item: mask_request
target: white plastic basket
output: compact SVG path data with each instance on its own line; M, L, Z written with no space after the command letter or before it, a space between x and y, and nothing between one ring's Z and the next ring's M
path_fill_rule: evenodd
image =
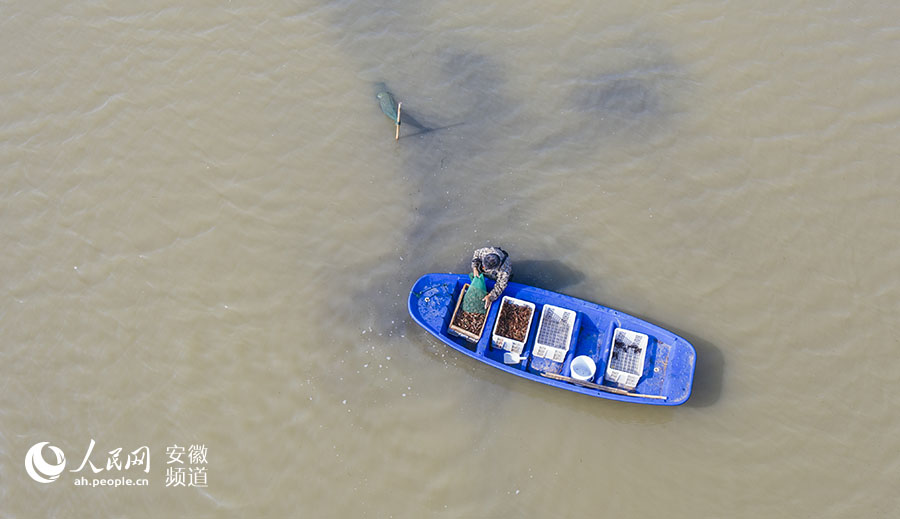
M533 354L534 357L543 358L562 363L570 347L571 338L574 330L574 323L576 319L576 311L551 305L544 305L536 336Z
M648 335L621 328L616 328L613 333L613 342L610 349L610 353L605 374L606 380L615 383L624 388L630 390L636 387L642 375L649 337Z
M535 309L535 304L530 302L507 296L504 296L501 301L500 310L495 321L492 333L492 347L515 353L520 354L524 351L524 346L527 341L534 315ZM526 330L526 334L523 341L518 341L512 338L502 336L497 334L497 330L500 319L500 312L502 312L503 306L506 302L518 306L522 306L530 308L531 312Z

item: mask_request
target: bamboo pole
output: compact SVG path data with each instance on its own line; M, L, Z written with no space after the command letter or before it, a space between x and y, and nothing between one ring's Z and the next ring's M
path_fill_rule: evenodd
M397 114L396 126L395 137L395 141L399 140L400 120L400 116L402 104L402 102L401 101L398 105Z
M571 383L585 387L622 395L642 398L666 400L667 396L657 395L652 395L632 393L624 390L601 385L586 381L584 381L552 373L541 372L541 375L547 378Z

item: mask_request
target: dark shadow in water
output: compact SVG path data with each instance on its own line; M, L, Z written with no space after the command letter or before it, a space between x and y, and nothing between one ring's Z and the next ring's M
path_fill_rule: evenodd
M633 77L601 77L590 81L573 93L573 100L577 109L588 112L605 113L613 113L628 117L636 117L644 114L651 115L659 110L660 106L659 96L649 80Z
M444 47L433 56L431 62L434 85L441 85L440 103L428 108L436 115L429 116L446 131L426 133L408 141L416 147L405 157L402 174L411 181L412 204L415 211L406 246L411 250L427 250L427 245L438 239L465 243L480 212L491 208L491 197L496 188L491 184L493 175L502 170L502 156L494 150L494 143L505 135L493 122L510 112L510 102L501 93L505 84L501 66L487 56ZM421 272L433 270L436 258L429 258L428 264L423 264ZM497 161L490 160L496 154Z
M665 45L637 40L623 45L622 49L629 49L631 67L573 73L561 102L559 124L537 145L541 150L573 147L596 153L599 145L612 146L630 145L641 146L659 146L656 138L670 136L675 127L669 123L678 110L678 101L691 86L686 71L669 55Z
M559 292L568 287L576 284L585 279L584 273L569 266L557 260L517 260L512 262L513 272L513 281L524 284L541 288L552 291Z
M464 121L459 123L451 124L443 126L431 128L424 128L417 131L413 133L405 134L401 131L400 139L416 137L421 136L427 133L436 131L445 130L464 125ZM405 121L403 114L401 114L401 121Z
M686 339L694 345L697 352L697 360L692 395L685 405L691 407L707 407L715 404L720 400L725 367L725 360L720 350L709 342L683 335Z

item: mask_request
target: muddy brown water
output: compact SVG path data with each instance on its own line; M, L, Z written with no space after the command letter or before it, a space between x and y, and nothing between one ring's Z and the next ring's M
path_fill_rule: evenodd
M886 2L638 3L384 2L61 2L53 0L0 6L0 229L3 296L0 308L0 517L534 517L590 515L694 517L895 517L900 515L900 368L898 324L900 109L900 4ZM514 279L633 313L692 340L699 354L693 397L681 408L624 405L547 388L483 366L442 346L409 322L405 299L412 282L424 272L468 272L471 251L490 242L510 252ZM420 127L403 124L399 143L373 95L383 82ZM56 481L36 482L25 466L51 472L58 461L51 446L64 453L66 465ZM141 478L148 486L85 486L79 480ZM149 449L150 466L124 466L142 445Z

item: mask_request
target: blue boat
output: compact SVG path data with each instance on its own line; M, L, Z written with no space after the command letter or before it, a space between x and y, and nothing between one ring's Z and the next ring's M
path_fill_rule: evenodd
M643 320L597 304L538 288L510 282L502 295L505 299L494 302L488 311L480 335L465 331L451 323L469 279L465 274L426 274L415 283L409 294L408 309L413 320L444 343L466 355L499 369L526 379L590 396L633 403L674 406L683 404L690 397L696 361L696 349L682 337ZM497 333L498 315L505 303L532 309L525 340L505 337ZM487 279L489 292L493 283Z

